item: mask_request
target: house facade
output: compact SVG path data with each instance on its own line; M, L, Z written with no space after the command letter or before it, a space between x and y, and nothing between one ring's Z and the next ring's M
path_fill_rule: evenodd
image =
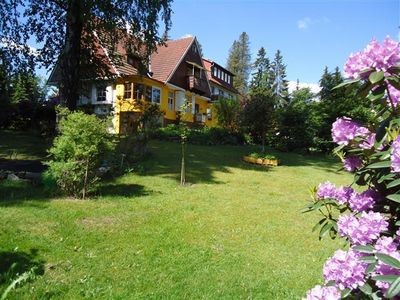
M222 98L238 100L239 92L234 88L233 83L233 78L235 75L217 63L207 58L203 58L203 63L206 69L209 82L210 82L211 92L211 101L217 101Z
M147 69L147 74L139 73L139 58L127 52L121 45L116 45L119 59L111 58L107 49L98 39L95 47L98 54L106 58L110 74L109 79L101 78L84 82L78 105L92 105L96 114L101 115L113 115L114 132L122 134L133 130L140 113L140 107L137 100L144 100L159 105L163 115L161 122L165 125L176 122L178 118L193 125L213 127L217 125L216 118L216 113L213 107L213 102L219 99L215 96L217 87L235 98L237 91L228 83L233 81L226 78L226 82L211 74L218 64L210 65L209 60L202 59L196 37L189 37L180 39L167 41L165 45L158 46L156 51L151 55ZM49 78L49 84L56 84L58 79L54 71ZM221 67L230 77L234 75Z

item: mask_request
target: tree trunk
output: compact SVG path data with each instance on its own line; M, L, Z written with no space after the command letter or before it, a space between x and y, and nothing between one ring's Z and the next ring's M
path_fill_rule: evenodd
M264 155L265 151L265 135L263 135L262 140L262 152Z
M185 185L186 178L185 161L185 143L182 143L182 152L181 169L181 185Z
M66 35L63 49L60 58L60 69L61 73L60 94L61 103L71 110L75 110L79 96L80 78L80 64L81 42L83 26L82 7L81 0L69 0L66 17Z
M87 192L87 185L88 175L89 159L87 159L86 162L85 175L84 180L84 184L82 194L82 199L84 200L86 196Z

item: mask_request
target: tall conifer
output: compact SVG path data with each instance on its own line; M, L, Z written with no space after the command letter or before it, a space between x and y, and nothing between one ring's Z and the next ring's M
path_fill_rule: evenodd
M277 50L273 62L271 63L270 74L272 83L272 87L273 93L276 99L276 106L281 107L287 105L289 101L288 81L286 79L286 66L283 62L283 58L281 54L280 50Z
M245 31L239 37L239 39L234 41L231 47L227 63L227 69L236 75L233 80L234 87L243 95L247 94L248 88L248 79L250 74L251 68L251 61L250 46L249 37Z

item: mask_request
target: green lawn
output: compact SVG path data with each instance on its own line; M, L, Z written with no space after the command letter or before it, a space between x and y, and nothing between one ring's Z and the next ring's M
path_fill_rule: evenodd
M300 299L308 289L321 282L322 265L339 244L326 239L320 242L311 229L318 219L318 214L301 214L300 209L307 203L309 187L327 179L339 184L349 183L350 176L337 172L338 165L333 160L323 157L310 157L293 154L279 154L284 165L276 168L266 168L247 165L241 162L241 156L256 149L249 147L220 146L214 147L188 145L188 187L179 187L179 144L153 141L150 146L152 155L134 172L109 183L100 190L101 195L94 199L85 201L53 197L39 187L26 187L14 184L0 184L0 267L4 269L10 260L17 260L28 266L36 264L44 274L13 291L10 296L17 299L70 299L83 298L108 299Z
M33 131L22 132L8 131L10 130L4 131L4 130L0 132L0 159L8 159L27 160L31 160L40 159L46 156L46 149L50 144L49 140L41 139L38 137L37 133Z

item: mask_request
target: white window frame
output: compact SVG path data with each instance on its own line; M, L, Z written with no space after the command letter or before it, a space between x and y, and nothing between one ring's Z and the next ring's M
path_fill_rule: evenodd
M161 89L157 87L152 87L152 89L151 102L159 105L161 104ZM155 90L159 91L158 92L158 101L155 101Z
M168 107L170 111L174 111L174 92L168 92Z
M103 103L107 101L107 86L101 84L96 86L96 102L101 102ZM102 98L104 99L102 100L98 100Z

